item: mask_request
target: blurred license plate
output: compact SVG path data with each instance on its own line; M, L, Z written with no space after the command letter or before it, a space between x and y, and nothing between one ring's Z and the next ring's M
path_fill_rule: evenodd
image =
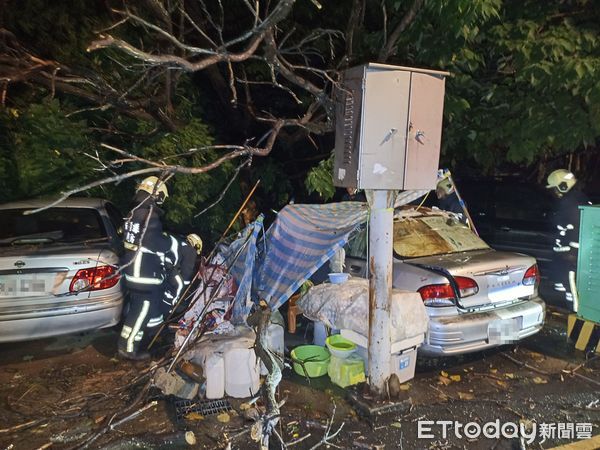
M47 288L49 280L47 276L25 275L14 275L10 276L0 276L0 297L31 296L38 295L47 292Z
M519 337L519 332L522 328L522 317L514 317L516 318L505 319L501 319L491 322L488 327L488 341L492 344L508 344L517 341Z

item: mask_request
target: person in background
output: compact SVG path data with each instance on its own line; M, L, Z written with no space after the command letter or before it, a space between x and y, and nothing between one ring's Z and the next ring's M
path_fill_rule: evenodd
M564 293L566 301L571 303L575 300L572 290L575 285L575 274L579 244L579 235L580 215L579 206L591 203L586 195L576 187L577 180L573 173L565 169L558 169L549 174L546 188L551 189L554 195L558 200L558 207L553 217L553 223L556 234L553 250L557 255L553 263L554 268L552 272L554 291Z
M461 205L454 186L450 179L444 178L437 183L436 190L436 195L438 199L438 205L441 210L452 212L458 217L461 222L467 224L467 220L462 206Z

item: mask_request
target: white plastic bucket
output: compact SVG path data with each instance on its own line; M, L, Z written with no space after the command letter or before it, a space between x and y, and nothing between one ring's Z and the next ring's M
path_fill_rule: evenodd
M236 398L246 398L254 395L258 392L260 385L260 371L258 362L253 348L230 348L225 353L225 392L230 396Z

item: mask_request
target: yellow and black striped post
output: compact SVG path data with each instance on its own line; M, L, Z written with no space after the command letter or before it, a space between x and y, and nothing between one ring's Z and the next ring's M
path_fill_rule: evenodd
M575 342L575 348L587 352L593 352L600 353L600 324L598 323L583 319L575 314L570 314L568 317L568 337L570 340Z

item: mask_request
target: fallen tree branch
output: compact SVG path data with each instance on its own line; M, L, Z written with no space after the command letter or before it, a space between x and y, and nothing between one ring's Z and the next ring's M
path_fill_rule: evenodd
M571 375L573 375L585 381L595 385L598 386L600 386L600 381L595 380L591 378L585 376L575 372Z
M212 162L201 167L186 167L179 165L172 165L162 164L136 157L136 161L145 162L152 166L147 168L136 170L121 174L104 178L70 190L63 192L59 198L42 207L26 211L23 215L33 214L54 207L73 195L106 184L119 182L133 177L155 173L179 173L192 175L204 173L214 169L227 161L246 155L251 155L266 156L272 149L278 134L285 122L283 119L276 122L273 127L270 135L264 147L260 148L245 146L240 146L240 150L235 150L228 153ZM101 144L114 151L129 155L128 152L106 144Z
M172 449L187 448L196 444L197 440L193 431L181 431L179 432L164 434L148 434L129 436L112 441L99 449L104 450L128 450L133 448L154 449Z
M261 444L261 449L268 450L269 446L269 439L271 434L276 432L276 427L279 421L280 415L280 406L275 397L275 392L282 378L282 368L283 364L271 350L267 347L268 343L268 338L267 333L271 315L271 311L266 302L261 301L258 309L248 320L248 324L254 327L256 331L256 338L255 353L265 366L268 372L262 391L265 399L266 411L259 421L262 429ZM277 435L281 442L281 436Z
M38 420L33 420L19 425L13 426L8 428L0 429L0 433L12 433L12 432L24 430L30 428L47 421L46 419L36 419Z
M345 422L343 422L337 430L332 435L331 431L332 427L335 417L336 406L334 402L333 406L332 417L328 422L327 427L323 436L320 441L311 447L310 450L314 450L322 445L333 446L335 447L335 444L331 443L330 440L336 437L342 430L344 426Z
M589 363L599 358L600 356L600 355L597 355L589 359L578 365L572 369L563 369L562 372L565 373L572 375L580 369L585 366Z
M555 375L551 373L538 368L518 360L505 353L500 353L501 356L511 361L521 367L523 367L538 373L548 376Z

